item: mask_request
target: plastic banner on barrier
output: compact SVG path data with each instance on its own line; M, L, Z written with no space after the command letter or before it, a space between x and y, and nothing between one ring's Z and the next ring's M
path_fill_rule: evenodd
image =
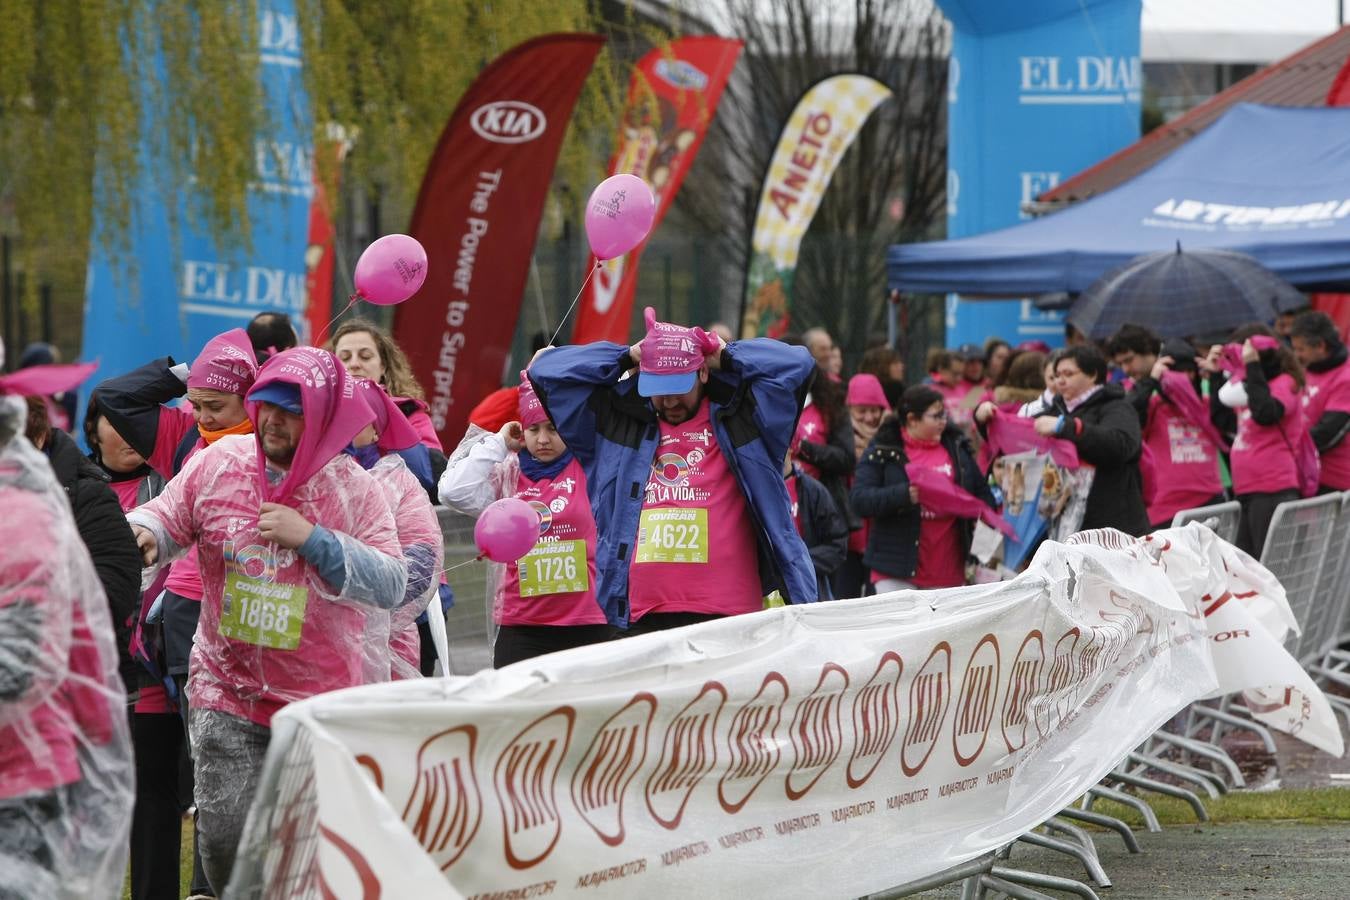
M245 897L261 887L320 879L333 896L407 897L399 866L423 884L427 858L457 892L467 897L758 895L768 879L790 877L794 895L856 896L930 874L998 847L1065 807L1179 709L1217 688L1197 596L1182 597L1143 543L1119 535L1118 547L1046 544L1025 573L1007 583L782 608L553 655L463 679L401 682L322 695L282 710L231 888ZM339 764L318 746L345 748ZM409 835L425 856L410 859Z
M793 279L801 243L838 165L871 113L893 94L888 87L872 78L858 74L842 74L823 79L804 93L785 124L765 176L757 212L742 307L741 337L779 336L787 330L790 320Z
M1211 530L1198 525L1182 529L1169 529L1149 537L1179 592L1199 592L1219 684L1215 697L1240 692L1254 719L1340 758L1345 750L1336 715L1322 692L1282 644L1289 630L1299 627L1277 579L1249 555L1218 538ZM1189 588L1184 582L1199 578L1197 586Z

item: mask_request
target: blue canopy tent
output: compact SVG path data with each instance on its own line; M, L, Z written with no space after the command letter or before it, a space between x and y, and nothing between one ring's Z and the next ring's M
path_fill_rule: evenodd
M1106 271L1142 253L1175 248L1218 248L1245 252L1301 290L1350 292L1350 108L1289 108L1241 104L1155 166L1114 189L1056 213L1017 226L956 240L895 245L887 251L888 287L907 293L958 293L1004 297L1083 291Z

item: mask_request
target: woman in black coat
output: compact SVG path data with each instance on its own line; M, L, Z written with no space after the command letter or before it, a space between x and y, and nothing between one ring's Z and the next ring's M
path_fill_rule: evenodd
M1110 527L1137 536L1145 535L1151 528L1143 493L1140 460L1143 445L1138 415L1126 399L1124 390L1118 385L1104 383L1108 372L1106 360L1095 347L1087 345L1067 349L1056 363L1055 380L1058 395L1050 412L1035 419L1038 434L1069 440L1076 446L1080 460L1095 466L1095 476L1088 496L1081 530Z
M973 536L973 520L936 514L920 505L917 487L911 485L906 468L911 461L940 471L960 487L994 508L995 500L975 460L969 441L958 428L948 423L942 396L930 387L919 385L905 390L896 413L886 417L858 464L850 499L856 513L873 521L863 562L871 569L878 593L908 587L948 587L964 583L964 564Z

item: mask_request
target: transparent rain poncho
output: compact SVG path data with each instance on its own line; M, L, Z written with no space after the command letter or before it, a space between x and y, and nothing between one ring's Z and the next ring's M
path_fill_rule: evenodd
M415 621L436 597L443 564L443 538L436 515L421 484L396 453L381 458L369 471L383 491L396 524L403 557L408 567L407 585L403 599L385 618L372 615L367 618L367 644L375 644L382 640L391 646L390 667L383 673L370 673L367 681L421 677L419 669L419 638Z
M287 703L330 690L363 684L371 673L390 671L388 641L365 641L368 618L388 620L389 612L405 600L408 574L393 518L381 486L348 455L338 454L290 491L285 503L310 522L320 523L330 552L314 560L262 538L258 531L259 509L264 500L257 473L258 453L254 435L223 438L194 456L161 495L128 515L130 522L152 530L158 545L157 567L197 545L205 591L192 656L188 689L191 707L229 713L267 726L273 713Z
M118 658L107 603L92 562L78 534L64 492L56 482L46 459L21 436L26 410L21 398L0 398L0 897L111 898L119 895L125 871L133 795L133 768L124 690L116 669Z

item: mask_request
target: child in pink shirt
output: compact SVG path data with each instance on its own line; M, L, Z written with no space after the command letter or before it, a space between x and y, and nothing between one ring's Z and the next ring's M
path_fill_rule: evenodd
M467 452L456 451L438 483L443 504L474 517L498 498L515 496L530 503L540 516L540 537L534 548L517 562L507 564L494 599L494 621L498 627L494 648L494 668L552 652L608 640L612 632L595 598L596 572L596 529L588 497L586 479L580 465L550 421L530 383L526 372L522 372L518 401L519 421L508 422L495 434L472 427L466 436Z

